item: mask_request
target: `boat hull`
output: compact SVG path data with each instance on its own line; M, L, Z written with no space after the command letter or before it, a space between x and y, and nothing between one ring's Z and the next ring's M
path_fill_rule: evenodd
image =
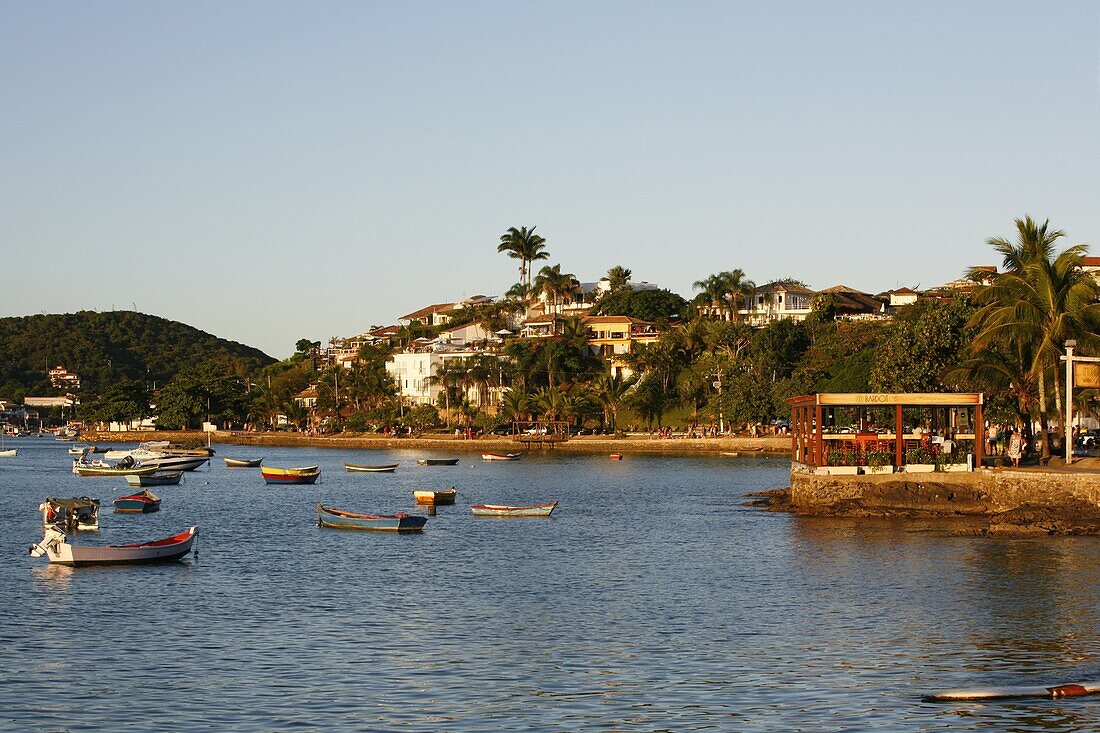
M498 517L549 517L557 505L557 501L549 504L526 506L491 505L475 505L470 508L475 516Z
M166 563L180 560L191 551L198 529L192 526L187 531L164 539L151 542L131 545L98 547L94 546L75 546L64 542L65 536L59 533L52 536L47 532L48 538L32 548L31 554L35 556L46 554L51 563L76 567L92 565L120 565Z
M279 468L261 467L261 475L267 484L314 484L320 476L320 469L316 466L284 469Z
M391 464L371 466L344 463L347 472L356 473L393 473L399 464Z
M455 503L457 491L453 489L430 491L414 491L413 494L418 505L452 505Z
M429 466L450 466L457 465L460 459L456 458L451 459L421 459L417 461L418 465Z
M147 467L152 466L161 471L193 471L210 461L208 457L183 456L166 456L164 457L142 460L139 464L140 467Z
M330 528L393 532L420 532L427 521L426 517L406 514L388 515L364 515L326 507L317 504L319 526Z
M150 513L158 511L160 507L161 499L151 492L147 491L142 491L140 493L118 498L113 501L116 513Z
M178 485L182 478L182 471L176 471L162 474L137 475L129 474L125 477L128 484L132 486L149 486Z
M230 468L255 467L260 467L263 458L253 459L235 459L226 457L224 458L226 466Z
M139 476L145 476L150 475L160 470L156 466L148 467L137 467L121 468L94 466L81 466L78 464L74 466L73 472L83 477L124 476L132 475Z
M8 449L4 450L0 450L0 457L16 457L18 454L18 449Z
M485 461L514 461L519 460L521 454L503 454L487 453L482 455L482 459Z

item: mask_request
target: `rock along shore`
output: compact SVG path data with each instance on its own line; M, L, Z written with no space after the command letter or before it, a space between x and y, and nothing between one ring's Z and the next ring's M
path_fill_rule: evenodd
M407 449L482 452L519 452L524 447L507 436L488 436L467 440L448 434L435 434L412 437L397 438L374 434L341 433L337 435L315 436L290 432L254 432L216 431L210 435L211 443L248 446L310 447L378 450ZM650 437L642 435L631 435L621 438L598 436L577 436L546 451L569 453L603 453L716 455L733 454L740 456L774 456L789 455L791 438L783 436L767 436L763 437L737 436L699 439ZM120 432L84 432L80 442L96 443L165 440L182 444L206 443L208 434L198 431L142 431Z

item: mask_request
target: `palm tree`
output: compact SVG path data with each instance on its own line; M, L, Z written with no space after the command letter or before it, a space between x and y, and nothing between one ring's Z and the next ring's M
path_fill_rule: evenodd
M1060 230L1050 230L1048 219L1041 226L1029 217L1015 220L1017 231L1016 243L995 236L987 242L1003 256L1004 271L994 276L990 285L977 290L974 300L979 307L969 323L979 329L973 343L974 351L992 344L1013 345L1007 355L1030 356L1030 363L1021 365L1037 386L1042 453L1044 459L1050 455L1047 433L1047 375L1053 370L1055 404L1061 416L1061 378L1058 360L1066 339L1079 338L1086 345L1097 342L1100 323L1100 286L1092 276L1082 268L1082 259L1087 253L1086 245L1074 245L1055 255L1055 242L1066 235ZM973 279L979 274L973 269L968 276Z
M619 412L626 401L631 389L636 381L632 378L624 379L620 371L613 376L605 375L596 384L596 390L599 400L604 407L608 422L612 430L616 430Z
M523 282L517 282L504 294L507 299L523 303L527 301L534 293L533 289L527 284Z
M545 239L535 233L536 226L532 226L529 230L527 227L510 227L505 234L501 235L497 250L499 252L507 252L510 258L520 260L520 283L530 286L530 263L535 261L548 259L549 254L545 248Z
M733 270L716 273L703 280L693 283L693 288L702 291L697 298L698 304L711 306L717 310L720 316L723 312L728 314L728 320L737 320L738 311L744 299L752 294L755 290L755 285L739 267Z
M553 387L546 387L540 389L534 394L533 399L534 404L538 406L543 414L549 422L553 422L565 411L567 402L565 393L560 389Z
M534 282L535 290L544 294L552 302L552 311L556 313L559 299L571 299L579 286L578 280L570 273L562 273L560 263L553 266L544 266L540 271Z
M466 379L467 371L461 360L450 360L449 364L446 360L438 365L435 373L428 376L427 380L429 384L439 385L442 390L442 396L444 400L444 408L446 413L445 424L449 429L451 416L450 399L452 390Z
M504 419L519 422L526 420L529 416L531 399L529 394L525 391L519 388L512 388L505 392L502 398L500 408L500 414Z
M609 281L609 292L616 292L628 286L632 276L631 270L620 265L611 268L607 273L607 277Z
M1031 377L1030 366L1033 362L1030 342L1018 341L1001 346L975 349L969 358L956 367L947 371L945 379L968 387L975 386L987 392L1007 394L1014 398L1018 420L1022 424L1025 444L1030 445L1032 436L1031 422L1032 408L1036 399L1036 384Z

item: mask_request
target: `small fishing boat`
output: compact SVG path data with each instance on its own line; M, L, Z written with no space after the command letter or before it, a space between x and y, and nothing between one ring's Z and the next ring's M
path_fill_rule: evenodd
M485 461L512 461L519 460L522 454L516 453L505 454L493 453L483 453L481 458Z
M399 464L368 465L364 465L345 463L344 465L347 472L384 473L393 473Z
M126 482L131 486L152 486L177 485L180 483L183 473L182 471L173 471L169 472L162 472L145 475L126 474Z
M374 515L360 514L327 507L317 504L319 526L346 529L355 529L379 531L410 532L417 532L422 530L428 518L421 516L404 514L386 515Z
M85 531L99 531L98 513L100 506L100 500L87 497L77 497L65 499L47 497L38 507L43 517L43 525L48 526L59 526L64 532Z
M113 502L116 513L149 513L158 511L160 507L161 499L150 491L146 489L135 494L116 498Z
M4 450L0 450L0 457L16 457L18 454L18 449L8 449Z
M261 466L261 474L267 484L314 484L320 476L319 465L305 467L291 468L277 468Z
M73 463L73 473L82 476L121 476L136 475L141 476L150 475L160 470L157 466L134 466L112 465L102 461L84 462L78 460Z
M100 564L134 564L167 562L179 560L191 551L198 529L194 526L179 534L150 542L122 545L92 546L76 546L66 543L66 534L56 527L52 526L46 529L44 540L30 547L30 556L35 557L46 555L51 563L73 566L80 566Z
M513 517L549 517L557 505L556 501L548 504L525 506L491 505L492 504L470 506L474 516Z
M226 466L230 468L251 467L259 467L262 461L262 457L253 459L252 458L244 459L239 459L226 457L224 458Z
M1029 698L1042 698L1055 699L1100 694L1100 681L1085 681L1076 683L1067 683L1046 687L1008 687L966 688L928 694L922 696L922 700L936 702L952 702L974 700L991 700Z
M422 490L414 491L413 495L418 505L443 505L454 504L456 499L457 491L455 487L441 490Z
M616 461L620 461L623 460L623 455L619 453L614 453L610 454L610 460Z
M457 465L460 459L458 458L429 458L427 459L421 459L417 460L418 465L427 466L450 466Z
M77 446L75 445L68 448L67 451L68 455L75 456L80 456L86 453L91 453L93 449L91 446Z

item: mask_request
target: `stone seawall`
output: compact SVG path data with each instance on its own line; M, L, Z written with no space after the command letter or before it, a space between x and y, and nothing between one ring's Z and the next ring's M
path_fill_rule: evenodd
M291 432L239 432L219 431L210 435L211 443L260 446L312 447L389 450L394 449L414 449L479 452L488 450L510 452L523 450L523 446L507 436L492 436L467 440L451 435L432 434L419 437L394 438L376 434L343 434L328 436L313 436ZM788 455L790 450L790 438L781 436L753 437L728 437L697 439L675 438L669 439L633 435L621 438L594 436L575 437L553 449L559 452L584 453L690 454ZM86 432L80 442L97 443L166 440L182 444L206 444L208 434L198 431Z
M1059 507L1075 516L1100 514L1100 472L1090 469L983 469L967 473L926 473L879 475L819 475L792 470L790 501L794 511L803 514L842 516L995 516L1029 509Z

